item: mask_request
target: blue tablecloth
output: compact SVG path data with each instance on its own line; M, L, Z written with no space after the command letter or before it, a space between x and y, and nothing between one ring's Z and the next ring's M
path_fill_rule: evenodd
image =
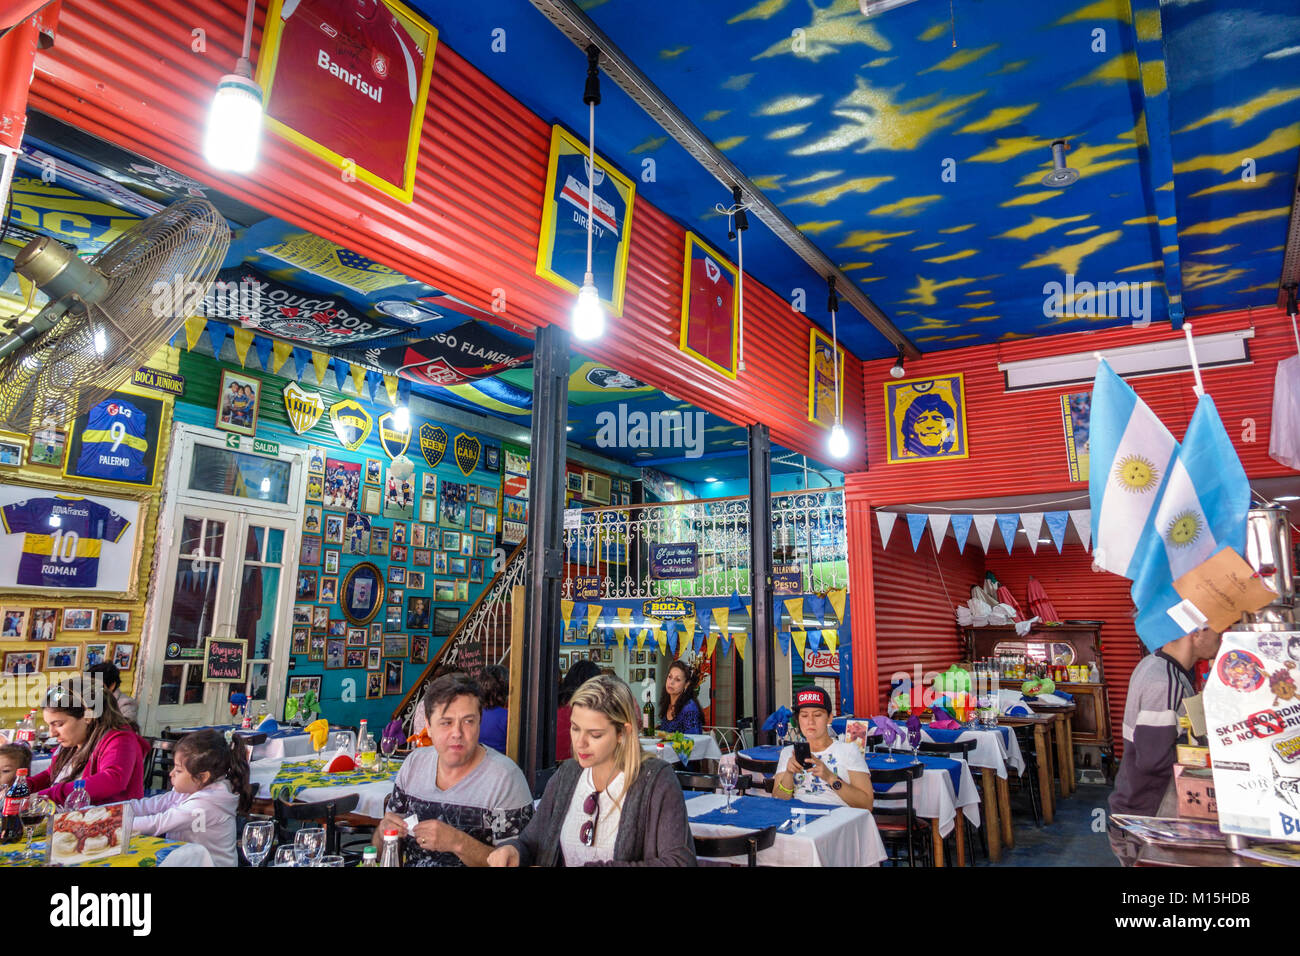
M261 732L253 728L243 729L233 724L213 725L197 727L188 727L180 728L178 732L183 733L190 733L209 729L224 733L228 731L236 733L255 734ZM297 727L282 727L275 732L267 735L267 740L280 739L302 735L304 731Z
M947 730L935 729L925 724L924 730L934 741L940 743L949 743L956 742L961 735L969 731L979 733L997 731L1001 737L1005 748L1010 748L1011 727L999 726L995 728L968 728L960 730Z
M740 755L752 760L769 762L774 763L778 760L783 747L776 745L760 745L739 751Z
M797 801L776 800L769 797L754 797L742 796L733 799L732 806L739 812L732 814L723 814L720 809L689 818L691 823L735 826L747 829L760 830L772 826L778 826L790 819L794 810L800 808L825 811L835 808L826 804L816 804Z
M927 770L934 769L946 770L950 775L955 793L960 793L962 763L954 759L921 754L916 758L926 766ZM868 753L865 758L870 771L900 769L911 764L913 760L911 754L880 754ZM876 785L877 792L884 792L889 787L881 785ZM892 755L896 762L890 763L888 759Z

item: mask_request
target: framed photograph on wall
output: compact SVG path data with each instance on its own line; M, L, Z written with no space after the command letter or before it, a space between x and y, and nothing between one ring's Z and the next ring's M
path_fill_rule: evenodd
M427 664L428 658L429 637L426 635L411 635L411 648L410 659L412 664Z
M130 626L131 612L116 610L104 610L100 612L99 629L100 633L123 634L127 633Z
M367 643L367 627L351 627L347 629L346 638L348 647L364 647Z
M376 486L366 486L362 488L361 501L361 510L368 515L379 515L381 510L382 498L382 492L380 488Z
M405 593L403 588L388 588L388 604L403 604Z
M25 607L7 607L0 611L0 639L11 640L22 640L26 638L30 616L30 609Z
M376 622L369 625L369 629L368 644L381 644L383 629L382 623Z
M373 527L371 533L371 554L385 556L389 554L389 530L385 528Z
M475 556L482 558L491 558L493 555L493 542L491 538L480 537L476 539L475 550Z
M448 573L448 554L444 551L436 551L432 553L432 573L444 575Z
M222 369L218 398L216 427L222 430L250 436L256 433L261 383L260 379L228 369Z
M345 667L345 659L346 643L344 639L327 639L325 649L325 669L339 669Z
M342 545L345 537L345 514L324 514L323 522L324 532L323 536L325 545Z
M32 435L29 443L28 462L31 466L61 469L64 462L67 440L67 431L56 428L44 428Z
M109 662L108 658L110 645L107 643L87 643L85 646L85 654L84 667L89 668L100 664Z
M132 671L135 652L137 645L132 643L115 643L113 650L113 662L120 672Z
M443 531L441 535L441 546L442 550L452 553L459 553L461 534L456 531Z
M380 485L382 482L382 460L371 458L367 458L365 464L365 474L364 481L369 484Z
M309 648L309 638L310 632L308 628L297 627L292 630L292 644L291 653L298 655L307 655Z
M319 595L318 600L324 604L333 604L337 602L337 595L338 577L321 577L320 582Z
M367 649L363 647L349 647L345 647L345 667L351 669L359 669L365 667L367 658Z
M59 613L59 609L50 607L32 608L29 636L29 640L38 641L53 641L56 635Z
M303 529L304 533L320 534L322 530L322 508L318 505L306 505L304 513L304 518Z
M318 535L303 535L300 547L300 565L311 566L317 566L321 565L322 545L322 537Z
M79 664L81 645L77 644L70 645L52 645L48 648L46 661L48 670L79 669Z
M379 665L376 663L374 672L367 672L366 677L366 699L380 699L384 696L383 689L383 673L378 670Z
M432 524L437 521L437 499L436 495L425 495L421 497L419 509L419 520L422 522Z
M312 629L324 632L328 628L329 620L329 608L321 606L316 606L312 608Z
M318 583L318 574L315 570L303 568L298 571L297 583L295 595L296 600L303 602L313 602L317 601Z
M397 563L406 563L408 555L408 550L406 546L394 544L391 548L390 557L391 561Z
M411 538L410 545L414 548L423 548L427 547L427 525L418 522L411 525Z
M382 647L382 653L384 657L406 658L409 654L409 640L407 634L388 634L384 636Z
M325 650L327 638L323 632L313 630L309 639L309 649L307 658L309 662L323 662L325 655Z
M4 664L3 673L7 676L31 674L42 672L43 650L32 650L10 651L4 652Z
M323 565L324 573L330 575L337 575L339 570L340 552L337 550L326 550L324 553L324 563Z
M395 521L391 528L391 542L396 545L407 545L407 523L399 521Z
M396 660L386 660L384 664L384 695L395 695L402 693L403 683L403 662Z
M425 571L408 570L406 586L408 590L415 591L421 591L425 589Z
M371 670L378 670L381 666L381 647L367 647L366 669Z
M371 521L366 515L353 512L347 515L345 521L345 532L346 552L352 555L368 555L370 547Z
M889 464L964 459L969 456L966 433L966 415L963 373L888 382L884 384L887 457Z
M65 631L91 631L95 630L96 612L93 608L63 608L61 629Z
M423 548L412 548L411 553L413 567L430 567L432 564L432 553L429 549Z
M330 458L326 460L324 494L324 504L326 508L331 508L346 512L356 510L361 484L361 463Z

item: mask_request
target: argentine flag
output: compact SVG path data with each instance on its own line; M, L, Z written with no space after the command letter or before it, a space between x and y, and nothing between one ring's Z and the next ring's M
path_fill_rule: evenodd
M1178 443L1151 410L1103 359L1099 364L1093 389L1090 418L1090 460L1089 479L1094 563L1105 570L1133 580L1144 565L1147 552L1160 546L1153 521L1171 465L1178 451Z
M1145 552L1144 561L1134 577L1132 594L1138 609L1137 632L1152 651L1186 633L1166 611L1182 601L1172 583L1227 546L1244 555L1246 518L1251 498L1248 480L1219 416L1213 398L1203 394L1172 464L1153 521L1160 545Z

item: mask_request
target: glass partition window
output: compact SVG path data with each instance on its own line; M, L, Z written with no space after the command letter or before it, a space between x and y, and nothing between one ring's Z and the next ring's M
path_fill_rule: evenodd
M188 484L189 490L232 497L284 504L289 500L292 469L290 462L196 442L193 446L193 455Z

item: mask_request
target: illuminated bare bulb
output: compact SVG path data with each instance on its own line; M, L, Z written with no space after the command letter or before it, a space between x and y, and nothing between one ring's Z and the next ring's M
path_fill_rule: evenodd
M96 329L93 340L96 351L101 357L107 349L107 341L105 333L102 329Z
M240 173L251 172L257 163L263 117L262 89L250 76L243 74L249 68L242 60L235 73L223 76L219 82L211 104L204 143L204 155L209 164L219 170Z
M594 282L592 273L586 273L583 284L580 289L572 315L572 332L577 339L587 341L598 339L603 335L605 324L605 317Z
M849 452L849 439L843 425L836 422L831 431L828 442L828 452L834 458L841 459L847 456Z
M393 413L393 419L395 427L399 431L405 431L409 429L410 425L410 414L409 409L405 406L398 406Z

